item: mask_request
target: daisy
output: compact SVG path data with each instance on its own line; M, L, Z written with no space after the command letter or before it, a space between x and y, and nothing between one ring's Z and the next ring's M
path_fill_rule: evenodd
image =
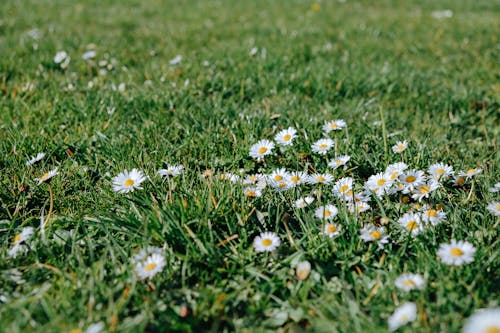
M488 189L489 192L494 193L500 192L500 182L498 183L497 183L492 187Z
M418 274L407 273L399 276L395 281L395 286L399 289L403 291L407 291L416 290L414 289L420 290L424 288L425 282L422 276Z
M429 223L434 226L446 220L446 213L441 210L429 208L425 208L422 212L422 213L421 217L423 222Z
M453 265L457 266L465 264L470 263L474 260L474 255L476 251L472 244L465 241L459 241L453 240L448 244L441 244L439 249L437 253L438 257L447 265Z
M283 130L276 134L275 138L274 138L277 143L278 144L284 146L292 146L293 144L292 140L298 136L296 135L297 131L294 128L290 127L287 129Z
M487 205L486 209L492 213L492 214L496 216L500 216L500 203L495 201L491 202Z
M167 176L175 177L180 175L184 173L184 166L179 164L180 165L169 165L168 164L167 169L160 169L157 173L162 176Z
M423 230L424 225L422 224L420 214L416 213L406 213L398 219L398 223L407 231L412 235L415 235L421 233L424 229Z
M352 202L349 202L347 208L348 206L348 210L352 213L357 213L359 214L371 209L371 206L367 203L363 201L356 201Z
M307 261L302 261L297 264L296 269L296 276L298 280L306 280L309 275L311 270L311 266L310 262L306 260Z
M440 181L445 179L454 174L454 171L452 166L445 164L441 163L437 163L432 165L428 167L428 173L435 179Z
M34 157L32 156L26 163L27 166L30 166L36 163L45 157L46 154L42 152L43 153L39 153Z
M63 51L58 51L60 52L57 52L53 59L54 63L58 64L62 69L65 69L69 64L71 59L67 52Z
M390 178L390 175L389 175L385 173L378 173L378 174L370 176L365 184L365 186L369 191L374 192L377 196L381 197L384 193L388 193L391 186L392 186L393 182Z
M334 141L331 139L321 139L317 141L311 146L313 152L323 155L326 155L329 150L334 146Z
M144 260L136 264L135 272L141 280L151 278L162 271L166 264L163 254L153 253Z
M400 141L396 142L396 144L391 148L394 153L398 153L399 154L406 150L408 145L408 143L405 139L404 141Z
M429 195L440 187L440 185L437 180L433 179L429 179L427 182L420 185L414 189L412 196L413 199L416 200L420 201L425 198L429 197Z
M365 242L370 242L372 241L377 242L379 247L382 248L385 243L386 245L389 241L389 235L386 234L386 229L383 227L378 227L371 225L365 225L361 230L361 234L360 238Z
M352 189L353 183L353 178L349 177L345 177L340 179L334 184L333 189L332 191L335 196L341 199L349 200L353 200L353 193Z
M333 169L336 169L340 167L345 165L350 159L350 156L348 155L341 155L332 160L328 163L328 166Z
M464 172L465 171L460 171L458 174L458 176L467 177L465 178L469 179L479 174L483 171L481 168L471 168Z
M316 173L309 176L308 175L308 180L307 180L309 184L328 184L332 182L334 178L332 175L328 174L322 174Z
M417 316L417 307L415 303L409 302L411 303L406 303L397 308L391 316L389 317L388 322L389 330L394 331L401 327L407 324L416 320Z
M238 182L240 180L240 176L233 173L232 173L227 172L219 176L219 179L224 180L226 180L234 184Z
M314 198L309 196L307 196L303 198L299 198L299 199L295 201L295 207L301 209L306 207L314 201Z
M500 307L495 308L486 308L475 311L475 313L468 318L463 328L463 333L496 333L500 332Z
M134 168L130 172L127 170L125 170L112 179L113 187L113 191L120 193L125 193L132 192L136 189L143 189L139 186L146 178L141 171Z
M338 225L331 223L326 223L323 230L323 234L331 238L332 238L339 235L340 233L341 227Z
M317 208L315 212L315 216L323 220L333 220L338 213L338 210L336 206L332 205L327 205L325 206L321 206Z
M453 186L461 186L465 185L467 179L465 178L467 177L461 176L455 176L453 182Z
M289 181L296 185L299 185L304 183L307 181L308 177L307 172L295 171L289 174Z
M34 233L34 229L31 227L24 227L21 232L16 235L13 240L13 246L7 252L8 255L14 258L19 254L25 252L29 249L28 248L24 243L31 238Z
M279 237L273 232L265 232L263 233L262 233L254 239L253 245L256 251L258 252L273 251L278 248L281 242Z
M41 183L49 181L51 178L59 173L57 168L54 169L48 172L43 174L40 178L35 178L36 181L38 181L38 185L42 184Z
M132 260L133 263L136 264L140 262L145 260L149 255L155 254L162 255L163 251L163 249L159 247L151 246L147 246L149 247L143 248L137 253L133 255Z
M259 141L253 145L251 146L249 154L250 156L258 161L262 160L265 156L272 154L272 150L275 146L273 142L265 139Z
M278 182L286 180L290 177L290 173L284 168L280 168L273 171L268 177L269 180L273 182Z
M390 165L387 167L385 173L388 174L390 179L394 181L395 179L396 181L398 177L403 174L403 173L408 167L409 166L405 163L403 162L399 162Z
M340 119L339 120L335 120L328 122L323 125L323 131L326 133L328 133L332 131L340 130L346 127L346 123L344 120Z
M265 180L265 176L262 174L250 174L252 175L247 175L243 180L243 184L249 185L253 185L256 184L261 181Z
M261 189L255 186L248 186L250 187L246 187L243 192L245 196L253 198L260 197L262 194Z
M281 179L283 180L275 181L270 181L270 185L275 189L282 191L285 191L294 187L295 187L295 184L289 181L288 177L286 178Z
M409 193L413 191L417 187L421 185L425 182L426 178L424 172L420 170L411 170L407 172L398 177L398 179L404 186L403 193Z

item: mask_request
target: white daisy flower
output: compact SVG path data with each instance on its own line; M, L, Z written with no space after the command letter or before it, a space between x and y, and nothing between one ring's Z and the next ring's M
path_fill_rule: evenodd
M245 196L253 198L260 197L262 194L261 189L255 186L249 186L244 189L243 192Z
M500 182L498 183L497 183L492 187L488 189L489 192L494 193L500 192Z
M492 214L496 216L500 216L500 203L496 201L493 201L488 204L486 208L488 208L486 209L492 213Z
M85 60L90 60L96 57L97 54L95 50L91 50L84 52L82 55L82 59Z
M430 166L429 165L428 171L429 175L433 177L435 179L440 181L444 180L449 177L454 175L454 171L452 166L442 163L437 163Z
M262 181L265 181L266 177L262 174L256 173L258 174L254 174L248 175L243 179L243 184L248 185L253 185L258 183Z
M142 280L154 277L154 276L162 271L166 264L165 257L161 254L153 253L143 261L136 263L135 271L139 278Z
M411 212L405 214L398 219L398 223L408 232L413 236L420 233L424 230L424 226L421 220L421 218L420 214L416 213L411 213Z
M140 184L147 179L140 170L134 168L130 172L127 170L125 170L112 179L113 187L113 191L120 193L125 193L132 192L136 189L142 189Z
M361 229L361 233L360 238L365 242L370 242L372 241L377 242L379 247L382 248L385 243L386 245L389 241L389 235L386 234L386 229L383 227L378 227L371 225L366 225Z
M288 177L278 181L271 181L269 182L270 186L277 190L281 191L285 191L295 187L295 184L288 180L290 179Z
M453 265L457 266L465 264L470 263L474 260L474 255L476 251L473 245L465 241L459 241L453 240L448 244L441 244L437 254L440 259L444 263L448 265Z
M38 162L45 157L46 154L42 152L43 153L39 153L35 156L34 157L32 156L26 163L27 166L30 166Z
M429 223L434 226L446 220L446 213L441 210L429 208L425 208L422 212L422 213L421 217L423 222Z
M22 244L17 244L7 250L7 255L13 258L15 258L20 254L26 253L28 251L28 247L26 245Z
M283 181L287 180L290 176L290 174L285 168L281 168L275 170L267 177L269 181L276 182Z
M167 165L167 169L160 169L157 173L162 176L167 176L175 177L180 175L184 173L184 166L180 164L178 165Z
M340 233L341 228L339 225L332 223L326 223L323 230L323 234L331 238L338 236Z
M393 180L390 179L390 175L381 172L375 175L370 176L366 182L365 184L365 188L371 192L374 192L377 196L381 197L384 193L388 193L390 188L393 184Z
M67 52L63 51L58 51L54 57L53 61L57 64L63 69L65 69L69 64L71 59Z
M333 176L329 174L324 174L316 173L308 176L307 181L310 184L328 184L332 182L334 178Z
M469 179L479 174L484 170L480 168L472 168L465 171L460 171L458 174L458 176L466 177L466 179Z
M336 169L340 167L345 165L350 159L350 156L348 155L341 155L337 157L329 162L328 165L331 168L335 170Z
M334 140L330 139L321 139L317 141L311 146L313 152L323 155L326 155L330 149L334 146Z
M391 316L389 317L388 322L389 330L394 331L403 326L407 324L416 320L417 316L417 307L415 303L409 302L411 303L406 303L397 308Z
M359 214L371 209L371 207L367 202L363 201L356 201L352 202L349 202L347 206L349 211L354 214L354 213L358 213Z
M153 246L147 246L146 248L142 248L138 253L134 254L132 258L132 262L135 264L145 260L149 255L155 254L162 255L164 250L162 248Z
M340 119L336 120L335 120L328 122L326 122L323 126L323 131L326 133L330 133L328 132L340 130L346 127L346 123L344 120Z
M463 333L496 333L500 332L500 306L495 308L487 308L476 310L473 315L468 318L463 328Z
M307 182L308 178L308 176L306 172L296 171L294 171L289 174L289 181L296 185L299 185L304 183Z
M256 251L258 252L273 251L278 248L281 243L281 241L279 237L273 232L266 232L262 233L254 239L253 245Z
M301 209L306 207L311 204L314 200L314 198L309 196L307 196L303 198L299 198L299 199L295 201L295 207Z
M437 190L440 186L440 185L437 180L433 179L429 179L427 182L420 185L415 188L411 197L415 200L421 201L422 199L427 198L429 197L430 193L431 193Z
M326 206L321 206L317 208L315 212L315 216L323 220L333 220L338 213L338 210L336 206L332 205L324 205Z
M418 274L407 273L399 276L395 281L395 286L399 289L407 292L413 290L421 290L425 287L425 282L422 276Z
M419 170L411 170L398 177L398 179L404 186L403 193L408 193L413 192L415 188L421 185L426 181L426 177L423 171Z
M407 164L403 162L399 162L390 165L387 167L385 173L388 174L390 179L394 181L398 179L398 177L402 175L404 171L408 168Z
M457 186L456 187L460 186L464 186L466 184L467 178L464 176L455 176L453 180L453 186Z
M85 333L100 333L104 331L104 328L105 326L103 322L97 322L99 323L94 323L88 326L88 327L85 331Z
M332 191L335 196L341 199L343 199L349 201L353 200L353 178L349 177L345 177L340 179L334 184Z
M38 181L38 185L42 184L41 183L49 181L51 178L58 174L59 174L58 169L59 168L56 168L48 172L43 174L40 178L35 178L36 181Z
M394 153L398 153L399 154L406 150L408 145L408 143L405 139L404 141L400 141L396 142L396 144L391 148Z
M274 138L277 143L278 144L284 146L292 146L293 144L293 139L297 137L296 133L298 132L292 127L288 127L290 128L283 130L276 134L275 138Z
M251 158L257 159L257 161L263 160L265 156L272 154L272 150L275 146L273 142L265 139L259 141L253 145L251 146L249 154Z
M221 180L226 180L234 184L240 181L240 176L233 173L227 172L225 173L220 175L219 178Z
M22 229L21 232L16 235L13 240L14 245L18 245L25 242L31 238L34 233L34 228L32 227L26 227Z
M302 261L297 264L296 269L296 275L297 279L301 281L307 279L307 278L309 275L311 270L311 266L310 262L306 260L307 261Z

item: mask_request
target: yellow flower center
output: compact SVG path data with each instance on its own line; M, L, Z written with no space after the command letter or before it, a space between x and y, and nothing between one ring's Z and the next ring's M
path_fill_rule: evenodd
M49 176L49 173L46 173L42 175L41 178L42 181L46 180Z
M476 169L468 169L466 172L468 176L469 174L469 176L474 174L476 171Z
M405 180L407 183L411 183L415 181L416 179L416 177L412 175L408 176L407 176Z
M336 129L338 127L337 123L333 122L330 124L330 128L332 129Z
M436 171L437 174L440 175L444 174L445 172L446 171L442 168L438 168Z
M485 329L485 333L500 333L500 327L494 326L489 326Z
M280 182L279 185L280 188L283 188L287 186L286 182Z
M383 186L386 182L386 180L384 179L380 179L377 181L377 185L379 186Z
M84 332L80 329L72 329L67 333L82 333Z
M349 190L349 186L344 184L344 186L343 184L340 188L340 192L343 193Z
M249 190L246 192L247 196L251 197L255 197L256 196L256 192L252 190Z
M319 145L320 150L321 149L326 149L328 147L327 144L323 144L325 143Z
M151 264L147 264L145 267L145 270L149 272L153 270L157 267L157 264L155 263L149 263Z
M331 216L331 212L329 210L325 209L323 213L324 218L325 217L327 217Z
M420 187L419 190L420 194L425 194L429 192L430 191L430 187L426 185L424 185Z
M333 233L338 229L334 226L336 225L330 224L327 227L327 232L329 233Z
M410 229L410 231L415 229L418 228L418 223L415 221L409 221L406 226L409 231Z
M296 175L292 176L291 176L290 180L294 183L298 183L300 179L300 177Z
M408 279L404 281L403 284L405 286L416 286L415 282L412 280Z
M398 151L403 151L405 148L403 144L398 144L398 148L397 146Z
M261 154L261 155L266 153L268 149L266 148L268 147L261 147L258 149L258 153Z
M375 230L371 232L370 235L373 238L377 240L379 240L380 239L382 235L378 230Z
M459 177L458 179L457 177L456 183L459 185L463 185L465 182L465 178L461 177Z
M272 240L268 238L264 238L262 241L262 245L266 247L268 247L268 246L272 245Z
M390 178L391 180L395 180L398 176L398 172L396 171L395 171L391 173Z
M285 141L289 141L291 139L291 135L290 134L286 134L283 136L283 140Z
M437 211L433 209L431 209L426 212L426 213L428 217L437 217Z
M450 249L450 254L455 257L459 257L463 255L464 253L460 248L456 247Z
M14 238L14 244L15 244L19 243L21 239L22 233L17 234Z
M495 208L497 211L500 211L500 204L497 204Z
M283 179L283 176L279 175L275 175L274 178L275 181L279 181Z
M319 176L316 178L317 182L324 182L325 180L325 178L323 176Z
M133 180L129 178L130 179L125 180L124 183L125 186L133 186L135 182L133 181L135 180Z
M341 160L336 160L335 163L336 166L339 166L343 164L343 161Z
M250 181L253 182L257 181L258 177L255 175L250 175L249 178Z

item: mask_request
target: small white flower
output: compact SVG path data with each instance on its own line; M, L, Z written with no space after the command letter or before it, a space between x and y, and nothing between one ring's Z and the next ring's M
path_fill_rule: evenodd
M416 320L417 316L417 307L415 303L406 303L397 308L388 320L389 331L394 331L403 326L407 324Z
M465 171L460 171L457 176L466 177L466 179L470 179L475 176L481 173L482 173L483 169L479 168L472 168Z
M251 174L246 176L243 180L243 184L248 185L254 185L258 183L266 180L266 177L262 174L256 173L258 174Z
M271 174L267 177L269 181L274 182L278 182L287 180L290 176L290 173L284 168L279 168L281 169L277 169L273 170Z
M427 182L420 185L413 190L412 199L420 201L425 198L428 198L430 194L431 193L437 190L440 186L440 185L437 180L433 179L429 179Z
M170 66L171 65L175 65L179 64L182 60L182 56L180 55L178 55L176 56L169 61Z
M454 175L454 171L452 166L442 163L438 163L431 165L428 169L428 173L435 179L441 181L446 179L449 177Z
M346 127L346 123L344 120L340 119L339 120L335 120L328 122L325 123L325 125L323 125L323 131L326 133L328 133L332 131L340 130Z
M328 165L331 168L335 170L336 169L344 165L350 160L350 156L348 155L341 155L337 157L329 162Z
M492 213L492 214L496 216L500 216L500 203L496 201L493 201L488 204L486 208L488 208L486 209Z
M160 169L157 173L162 176L167 176L175 177L180 175L184 173L184 166L179 164L180 165L169 165L168 164L167 169Z
M225 173L220 175L219 178L221 180L226 180L234 184L240 181L240 176L236 174L228 172Z
M423 171L419 170L411 170L407 172L398 177L399 181L404 185L403 193L409 193L414 191L416 187L420 186L421 185L426 181L426 177Z
M36 163L45 157L46 154L42 152L43 153L38 153L35 157L31 157L26 163L27 166L30 166Z
M332 182L334 178L333 176L329 174L325 174L315 173L316 174L312 174L307 177L307 182L310 184L328 184Z
M306 172L296 171L289 173L289 181L296 185L299 185L304 183L308 181L308 176Z
M402 175L404 171L408 168L407 164L403 162L399 162L390 165L387 167L385 173L388 174L390 179L394 181L394 180L398 179L398 177Z
M30 239L33 235L35 230L31 227L26 227L21 230L21 232L16 235L13 240L13 247L8 250L7 253L10 256L15 258L18 254L26 252L28 248L24 243Z
M371 207L367 202L363 201L352 201L348 202L348 210L352 213L357 213L359 214L371 209Z
M378 173L378 174L370 176L366 182L365 184L365 188L370 191L375 193L378 197L382 196L384 193L388 193L390 188L393 184L393 180L391 180L390 175L389 175L385 173Z
M274 143L268 140L263 139L259 141L255 144L251 146L249 154L251 158L257 159L258 161L262 160L265 156L272 154L272 150L274 147Z
M49 181L50 179L59 173L57 168L54 169L48 172L43 174L40 178L35 178L36 181L38 181L38 185L42 184L41 183Z
M82 58L84 60L90 60L96 57L96 51L92 50L90 50L83 53Z
M395 153L401 153L407 149L408 143L405 139L404 141L399 141L393 146L392 147L392 151Z
M140 184L147 179L140 170L134 168L130 172L127 170L125 170L112 179L113 187L113 191L120 193L125 193L132 192L136 189L142 189Z
M314 201L314 198L309 196L306 197L302 198L300 198L295 201L295 207L301 209L306 207Z
M448 265L453 265L457 266L465 264L470 263L474 260L474 255L476 251L473 245L465 241L459 241L453 240L448 244L441 244L437 254L440 259L444 263Z
M285 146L292 146L293 144L293 139L297 137L296 133L298 132L294 129L295 128L290 127L287 129L283 130L276 134L275 138L274 138L277 143L277 144Z
M429 223L434 226L446 220L446 213L441 210L429 208L427 208L422 211L422 213L421 217L423 222Z
M273 251L278 248L281 243L281 241L279 237L273 232L264 232L255 238L253 244L256 251L258 252Z
M422 223L421 219L420 214L416 213L406 213L398 219L398 223L408 232L412 235L415 235L420 233L424 230L424 226Z
M105 326L103 322L99 322L89 325L85 333L99 333L103 332Z
M332 205L324 205L326 206L321 206L317 208L315 212L315 216L323 220L329 220L327 221L334 219L337 214L338 214L338 210L336 206Z
M157 274L162 271L166 264L163 254L153 253L143 261L136 264L135 272L141 280L142 280L154 277Z
M488 189L489 192L494 193L500 192L500 182L498 183L497 183L492 187Z
M311 270L311 266L310 262L306 260L307 261L302 261L297 264L296 269L296 276L298 280L306 280L309 275Z
M371 225L365 225L361 230L361 234L360 238L365 242L369 242L373 241L378 243L379 248L382 248L385 243L386 245L389 241L389 235L386 234L386 229L383 227L378 227Z
M313 152L323 155L326 155L330 149L334 146L334 141L331 139L321 139L317 141L311 146Z
M331 238L332 238L339 235L340 233L341 228L339 225L332 223L328 223L324 225L323 234Z
M395 281L395 286L399 289L407 292L415 289L420 290L424 288L425 284L425 282L422 276L418 274L407 273L399 276Z
M261 189L256 186L248 186L250 187L246 187L243 192L245 196L252 198L259 197L262 195Z
M354 200L353 195L353 178L349 177L345 177L340 179L334 184L333 189L332 191L334 195L340 199L350 201Z
M486 308L475 311L475 313L468 318L463 328L463 333L496 333L500 332L500 306L495 308Z
M53 60L56 64L58 64L62 63L65 59L69 57L69 55L64 51L58 51L54 57Z

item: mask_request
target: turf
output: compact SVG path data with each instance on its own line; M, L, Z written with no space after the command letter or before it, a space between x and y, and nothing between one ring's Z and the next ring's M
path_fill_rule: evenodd
M0 272L0 330L7 332L66 332L102 321L107 332L205 331L268 331L387 332L387 317L406 300L418 304L418 320L399 329L403 332L459 332L465 321L476 309L499 306L499 219L487 211L485 206L499 196L487 190L498 182L499 88L499 1L322 1L316 5L308 1L99 1L1 1L0 6L0 150ZM311 152L310 145L323 136L321 126L332 119L345 119L348 128L330 136L336 140L335 153L351 155L350 167L334 171L335 178L350 176L360 183L401 158L412 168L425 170L436 161L451 164L457 171L479 166L484 171L463 187L447 186L430 199L447 213L447 221L413 238L398 232L396 219L416 203L397 196L371 202L372 209L362 215L351 215L341 208L338 218L344 229L338 238L324 237L313 209L299 210L292 206L296 198L316 190L316 205L335 201L327 185L282 192L267 190L262 197L252 199L243 195L243 186L219 179L226 171L237 174L268 173L277 168L325 172L327 159ZM292 125L301 137L292 146L259 163L248 155L250 145ZM146 282L136 277L132 256L146 246L164 247L167 265L162 272ZM471 242L477 249L473 263L456 267L445 266L435 255L440 245L454 238ZM391 242L382 249L359 239L361 225L379 221L382 216L390 219ZM112 191L112 178L124 170L138 168L150 177L140 190L123 195ZM395 278L406 271L424 275L427 285L422 291L402 292L393 287ZM273 253L257 253L252 246L254 237L267 230L277 232L283 244ZM14 258L7 254L15 235L28 225L36 229L27 252ZM176 178L161 178L154 173L169 164L184 164L186 173ZM294 264L307 259L312 265L311 275L302 282L294 277ZM72 57L64 70L52 58L63 49ZM40 186L34 179L57 166L60 173ZM409 148L400 156L389 149L398 140L408 140ZM40 151L48 155L38 163L28 168L26 160ZM434 18L433 11L452 10L452 18ZM42 237L39 218L50 213L49 222ZM82 54L92 48L97 54L94 60L82 60ZM183 58L178 64L169 63L178 54Z

